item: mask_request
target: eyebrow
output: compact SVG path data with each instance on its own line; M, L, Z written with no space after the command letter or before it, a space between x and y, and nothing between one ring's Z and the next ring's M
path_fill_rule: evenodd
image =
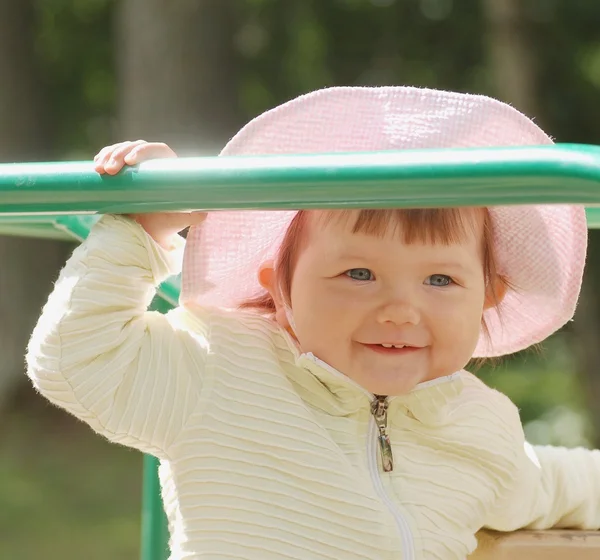
M469 268L458 262L444 261L434 261L426 264L431 264L432 267L446 268L466 270Z
M470 274L473 270L471 267L465 266L459 263L443 262L433 262L430 266L434 269L440 269L440 272L444 272L446 271L452 274Z
M339 260L364 260L370 258L364 254L350 253L342 253L338 255L335 257Z
M470 267L464 265L458 262L448 261L431 261L424 264L433 268L448 269L458 271L466 272L470 270ZM363 254L349 253L343 253L335 257L335 260L354 260L365 261L372 260L371 256Z

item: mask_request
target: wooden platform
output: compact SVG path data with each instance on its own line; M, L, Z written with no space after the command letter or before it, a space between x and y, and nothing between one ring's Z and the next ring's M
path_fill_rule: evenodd
M469 556L469 560L600 560L600 531L585 531L550 530L546 531L519 531L512 533L500 533L484 531L478 534L479 547L473 555Z

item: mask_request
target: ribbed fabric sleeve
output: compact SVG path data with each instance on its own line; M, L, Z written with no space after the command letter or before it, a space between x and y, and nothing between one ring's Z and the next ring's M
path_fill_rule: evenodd
M146 311L158 285L170 275L180 271L184 242L182 238L171 251L162 250L138 224L124 217L104 216L93 228L87 240L77 248L61 273L31 337L26 358L28 374L36 388L50 401L72 413L108 439L164 458L197 402L207 344L200 328L194 335L177 326L177 313L166 315Z
M524 443L523 452L516 455L508 488L486 525L490 528L503 531L510 531L523 528L540 530L554 528L565 528L595 530L600 529L600 451L580 448L573 449L545 446L534 446Z

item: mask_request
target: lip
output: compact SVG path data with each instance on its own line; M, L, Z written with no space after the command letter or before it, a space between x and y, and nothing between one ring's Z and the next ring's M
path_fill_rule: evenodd
M423 347L413 346L408 345L401 348L388 348L384 347L380 344L372 344L362 343L362 346L374 352L385 355L392 356L401 356L413 354L418 351L423 349Z

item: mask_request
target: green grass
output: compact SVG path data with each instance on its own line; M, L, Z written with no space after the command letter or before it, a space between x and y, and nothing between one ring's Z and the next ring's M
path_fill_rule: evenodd
M2 417L0 437L0 560L131 560L139 557L142 455L137 452L111 444L96 435L86 426L53 407L27 389Z

